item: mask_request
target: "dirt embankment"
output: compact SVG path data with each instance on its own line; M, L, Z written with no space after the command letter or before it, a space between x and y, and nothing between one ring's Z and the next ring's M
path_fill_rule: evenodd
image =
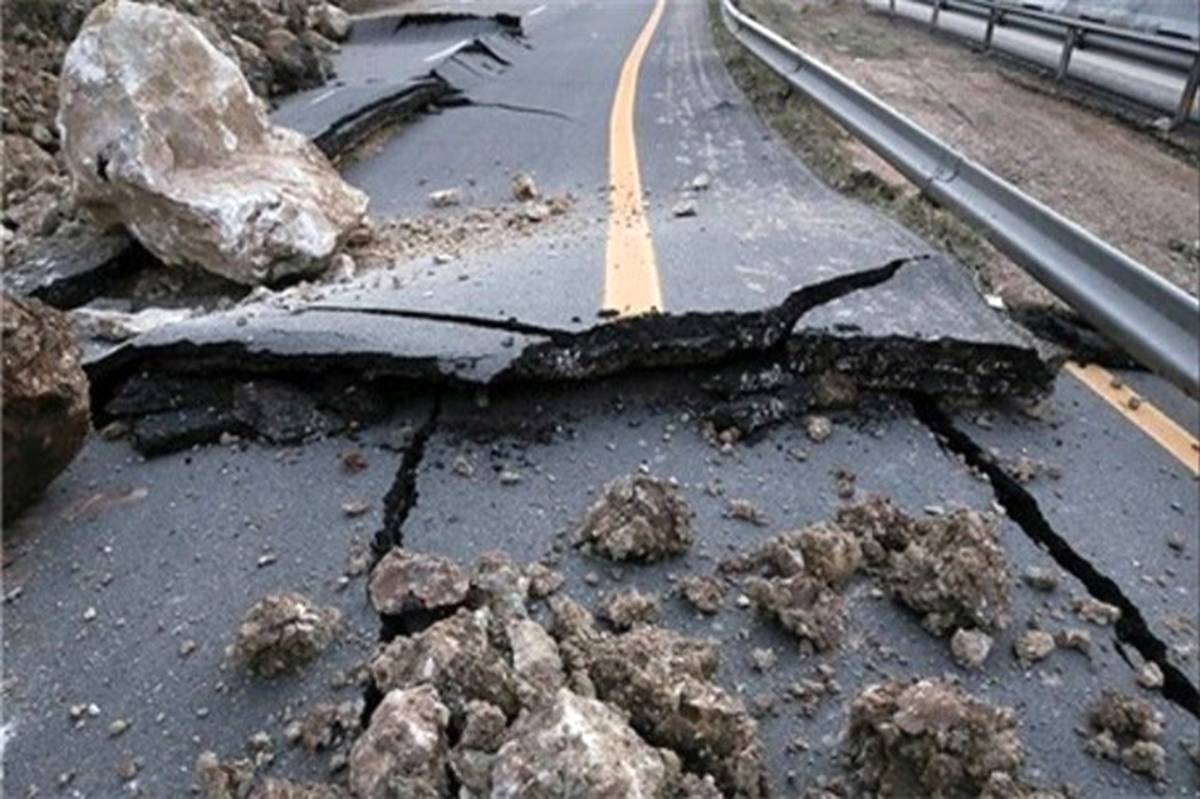
M935 135L1195 295L1200 284L1200 174L1194 154L1151 129L1144 129L1073 101L1051 81L1012 63L973 51L963 43L931 32L919 25L865 10L860 3L835 0L744 0L742 6L810 54L851 79ZM969 228L916 195L916 189L811 104L787 92L785 84L742 52L721 29L717 40L736 78L772 125L831 183L854 195L883 206L909 226L951 251L977 272L986 290L999 294L1011 305L1046 302L1049 294Z

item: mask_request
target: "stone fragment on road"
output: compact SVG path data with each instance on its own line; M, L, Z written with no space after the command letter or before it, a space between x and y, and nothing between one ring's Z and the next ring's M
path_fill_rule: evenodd
M228 652L234 660L260 676L270 677L294 671L316 658L332 641L341 616L336 608L322 608L298 593L270 594L251 607L236 630L235 641Z
M530 174L522 172L514 176L511 182L511 192L514 199L519 202L523 202L535 200L539 197L539 193L536 183Z
M705 614L715 614L720 611L727 589L725 582L717 576L689 576L679 581L679 590L682 597L698 611Z
M698 206L695 200L689 199L685 199L676 203L672 208L672 213L675 218L682 218L695 217L698 213Z
M828 439L833 433L833 422L826 416L815 415L806 417L803 422L807 437L814 443L822 443Z
M368 585L368 593L375 611L385 615L400 615L413 611L431 611L456 607L465 601L470 587L467 573L455 563L440 556L413 552L397 547L389 551L373 569Z
M316 30L324 37L335 42L345 41L350 35L353 20L347 12L330 2L324 2L310 7L306 16L307 26Z
M1014 652L1017 658L1027 665L1044 659L1050 655L1057 647L1054 637L1050 633L1040 630L1026 630L1019 635L1014 643Z
M428 196L429 204L436 208L446 208L461 205L462 201L462 193L460 189L454 188L432 191Z
M236 63L212 45L188 16L160 7L126 0L99 6L90 15L66 55L61 76L59 124L64 133L62 151L80 203L104 224L121 223L150 251L166 264L194 264L240 284L272 283L288 277L319 273L366 214L367 196L346 184L316 147L298 133L271 125L265 105L256 97Z
M573 797L577 799L608 799L612 797L664 797L672 795L673 783L679 778L680 766L677 758L649 745L632 729L624 716L605 703L578 696L565 688L556 693L553 702L537 712L521 717L508 731L505 742L496 755L490 796L494 799L522 799L526 797Z
M730 500L728 505L727 514L730 518L741 521L745 521L762 527L767 524L768 520L764 512L748 499L736 498Z
M1165 679L1162 671L1158 664L1152 661L1146 661L1138 671L1137 676L1137 681L1140 686L1149 690L1157 690L1163 686Z
M960 628L951 638L950 645L952 654L957 663L964 668L973 669L979 669L985 662L990 652L993 642L992 637L985 633L975 630Z
M389 691L372 715L369 727L355 743L349 758L350 788L356 799L399 799L405 797L432 799L450 795L446 763L448 752L447 729L451 714L439 699L437 691L429 684Z
M1113 624L1121 618L1121 611L1118 607L1090 597L1075 599L1072 603L1073 610L1084 620L1100 626Z
M639 474L616 479L605 485L603 495L589 508L575 535L578 544L594 554L613 560L655 561L687 551L695 540L692 528L694 513L676 486L667 481L648 475Z
M73 460L90 431L89 385L81 364L81 356L68 320L62 313L38 301L0 295L3 346L1 379L3 386L3 513L6 523L35 501L50 483Z

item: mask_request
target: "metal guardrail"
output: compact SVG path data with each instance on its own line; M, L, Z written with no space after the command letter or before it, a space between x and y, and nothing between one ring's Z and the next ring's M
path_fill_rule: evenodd
M915 0L931 6L930 25L936 29L941 10L956 8L983 13L987 18L982 44L985 50L991 49L995 29L1007 18L1022 19L1062 27L1063 43L1056 72L1056 80L1061 81L1066 77L1074 50L1083 47L1088 36L1106 37L1189 57L1191 61L1179 102L1171 122L1172 130L1182 124L1190 117L1200 83L1200 41L1184 38L1145 32L1079 17L1026 7L1006 0ZM896 0L888 0L888 13L895 14Z
M824 110L931 197L981 228L994 245L1138 361L1159 373L1192 396L1200 396L1200 301L978 164L961 155L881 101L812 58L737 8L732 0L721 0L722 15L728 28L742 46Z

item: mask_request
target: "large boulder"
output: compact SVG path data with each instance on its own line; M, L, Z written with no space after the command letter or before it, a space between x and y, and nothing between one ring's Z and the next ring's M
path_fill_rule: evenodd
M167 264L194 264L242 284L258 284L321 271L352 229L363 220L368 199L345 183L315 147L294 131L272 126L265 109L233 60L220 52L185 14L126 0L108 0L90 14L65 58L61 77L59 122L65 159L74 183L77 200L104 223L122 223L152 252Z
M5 520L9 520L36 499L50 482L71 462L87 436L90 424L88 382L80 364L80 353L69 322L63 314L35 300L18 299L0 295L0 316L3 326L2 380L3 388L3 509Z

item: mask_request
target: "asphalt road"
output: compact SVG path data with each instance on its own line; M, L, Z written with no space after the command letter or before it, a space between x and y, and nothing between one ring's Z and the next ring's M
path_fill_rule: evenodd
M1107 375L1093 386L1063 372L1039 409L969 397L941 416L929 410L928 379L835 414L833 437L819 445L806 438L798 413L731 449L715 446L705 428L715 373L744 378L780 351L752 341L752 324L832 280L862 277L890 261L928 255L785 322L792 358L806 335L838 336L870 345L874 385L922 371L967 388L997 350L1033 351L1031 340L983 301L961 266L900 224L826 187L769 132L727 75L709 36L706 4L698 0L498 1L448 4L452 12L520 14L525 36L516 40L480 19L398 30L383 18L364 23L339 57L340 82L284 101L276 117L312 132L433 72L459 91L459 101L417 116L344 164L346 178L370 193L375 216L469 221L474 208L512 205L511 177L530 172L545 196L575 195L565 217L468 247L445 264L427 254L399 260L388 270L333 280L161 328L91 363L104 380L190 369L211 380L275 379L306 389L342 374L378 390L390 410L348 430L286 444L237 438L144 458L129 441L95 438L39 504L4 531L4 786L12 795L183 796L193 788L192 763L202 749L236 755L260 729L276 738L278 755L268 774L319 778L331 762L282 745L282 726L314 701L359 696L340 676L370 654L378 630L359 576L347 576L347 558L383 525L383 499L410 455L417 497L403 527L406 546L463 559L498 548L523 561L558 553L568 593L591 605L601 591L634 584L661 597L667 625L722 641L721 684L748 698L772 693L827 664L842 687L809 718L786 709L761 719L772 785L779 796L803 789L807 775L836 776L847 699L866 683L889 676L954 674L982 698L1017 708L1032 778L1044 785L1074 784L1083 796L1195 795L1196 769L1176 743L1200 739L1195 706L1200 509L1196 479L1197 404L1146 374L1119 375L1143 400L1136 410ZM962 506L1001 511L1015 615L982 673L963 672L912 616L860 587L850 599L853 646L828 656L807 653L739 606L701 620L670 595L669 573L707 573L724 554L828 516L839 503L837 472L854 473L857 493L882 492L913 514ZM641 469L678 479L698 515L699 546L668 566L612 570L560 545L605 480ZM298 677L266 682L240 673L223 654L242 611L269 590L301 590L341 610L348 624L335 649ZM1106 687L1149 698L1168 721L1168 781L1162 786L1084 754L1078 734L1090 705ZM1126 630L1093 626L1094 655L1060 651L1033 667L1012 658L1012 640L1026 625L1077 626L1069 600L1090 594L1137 609L1145 624L1135 634L1160 643L1175 680L1164 694L1134 684L1143 655ZM968 443L1008 468L1022 455L1042 472L1007 495ZM763 528L727 518L730 497L750 498L768 517ZM1057 569L1061 587L1043 596L1018 579L1027 567ZM781 660L768 674L748 668L748 646L773 646ZM581 364L630 354L636 370L587 373ZM610 323L603 313L664 322L646 333ZM429 192L456 188L461 207L431 208ZM530 379L535 354L561 379ZM347 472L341 455L357 448L367 469ZM91 702L100 715L72 721L69 707ZM362 500L370 510L350 518L342 506ZM412 448L416 428L430 433L423 451ZM108 734L116 718L131 722L123 735ZM682 201L695 202L695 215L676 215ZM680 363L652 356L664 345Z

